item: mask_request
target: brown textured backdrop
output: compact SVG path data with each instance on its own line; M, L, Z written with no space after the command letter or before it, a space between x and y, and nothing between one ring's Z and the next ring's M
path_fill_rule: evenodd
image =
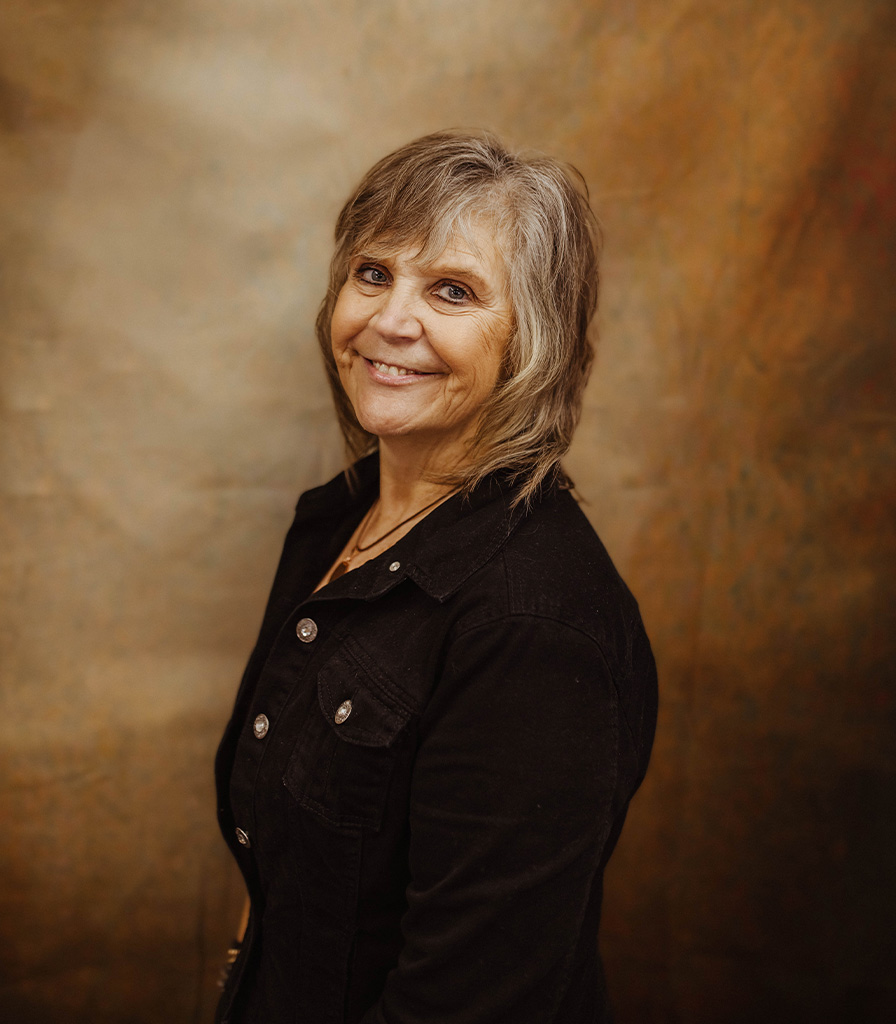
M896 9L890 0L641 0L332 0L327 5L287 0L0 0L0 203L2 207L2 499L0 995L3 1019L28 1024L199 1024L211 1019L214 971L237 915L239 887L212 820L211 758L250 645L295 494L337 470L341 456L311 332L337 206L364 167L395 144L443 125L481 124L575 162L588 178L608 236L600 357L570 465L593 520L640 598L661 668L662 710L653 766L610 872L603 945L622 1024L896 1020L894 913L896 615L896 352Z

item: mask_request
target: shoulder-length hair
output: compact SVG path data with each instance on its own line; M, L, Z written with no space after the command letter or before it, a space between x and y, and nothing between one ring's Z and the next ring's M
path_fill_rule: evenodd
M331 347L330 326L338 293L347 279L351 260L361 252L415 246L426 257L437 256L453 238L469 236L473 227L485 223L493 233L505 269L513 320L498 384L486 402L462 469L437 478L467 493L490 472L505 471L519 488L516 499L528 502L545 482L572 486L559 464L569 447L581 410L582 396L594 355L588 331L598 301L600 230L589 203L586 183L576 169L543 155L524 155L510 151L495 135L485 132L444 131L421 137L386 156L368 171L337 217L328 291L318 313L316 329L348 455L356 459L377 449L377 438L362 428L341 385Z

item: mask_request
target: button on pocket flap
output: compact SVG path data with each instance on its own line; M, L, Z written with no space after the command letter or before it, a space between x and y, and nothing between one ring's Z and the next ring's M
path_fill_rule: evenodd
M408 720L408 713L396 705L369 676L363 668L343 652L322 668L318 675L318 699L323 716L340 739L345 742L366 747L387 747L392 744Z

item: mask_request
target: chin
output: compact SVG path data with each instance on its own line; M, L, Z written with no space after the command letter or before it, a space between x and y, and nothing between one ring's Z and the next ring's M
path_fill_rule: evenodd
M392 420L387 418L372 416L360 416L356 413L359 423L365 431L382 439L387 439L391 437L403 437L413 432L413 427L405 420Z
M379 437L403 436L414 431L414 419L405 411L380 407L376 404L370 405L362 401L353 406L357 420L364 430Z

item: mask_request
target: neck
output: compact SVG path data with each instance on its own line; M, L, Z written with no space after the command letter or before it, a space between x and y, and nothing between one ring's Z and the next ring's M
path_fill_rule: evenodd
M440 497L447 496L454 489L450 485L434 482L430 477L436 477L458 466L458 461L444 458L444 453L413 450L387 439L380 442L380 496L377 519L385 524L391 521L398 521Z

